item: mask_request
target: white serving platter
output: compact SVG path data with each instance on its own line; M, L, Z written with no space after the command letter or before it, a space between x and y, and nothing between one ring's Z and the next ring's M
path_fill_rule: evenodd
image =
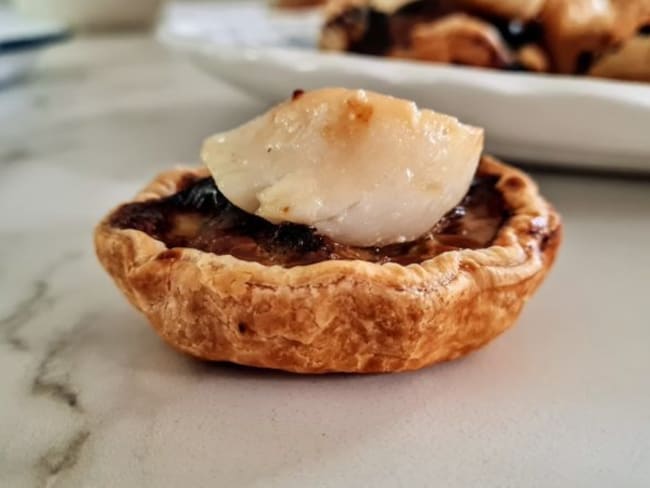
M511 161L576 168L584 167L620 171L650 171L650 84L613 81L574 77L506 72L393 60L358 55L323 53L316 49L322 13L317 10L286 12L270 9L264 1L242 1L219 3L172 3L166 11L158 31L159 39L188 57L207 72L265 100L270 104L285 98L296 88L309 89L332 85L369 89L415 100L419 105L455 115L463 121L485 127L487 136L487 150Z

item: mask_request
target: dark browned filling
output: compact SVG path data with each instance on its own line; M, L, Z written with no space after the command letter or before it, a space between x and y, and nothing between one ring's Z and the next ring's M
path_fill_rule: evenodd
M478 175L474 180L466 197L425 235L415 241L381 247L362 248L345 245L318 234L314 229L304 225L288 224L274 225L263 219L245 212L231 204L218 189L211 178L189 179L183 183L183 189L174 195L161 199L123 205L111 217L110 224L116 228L140 230L170 247L187 247L217 254L228 254L243 260L254 261L267 265L279 264L288 267L335 259L351 260L356 259L380 263L393 262L404 264L418 263L450 250L483 248L490 245L509 214L500 191L495 187L499 177L490 175Z

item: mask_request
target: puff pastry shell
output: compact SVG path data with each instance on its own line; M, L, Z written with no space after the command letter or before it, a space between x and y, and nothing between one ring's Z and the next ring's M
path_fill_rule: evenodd
M526 175L489 157L482 158L481 171L500 175L498 186L512 215L500 230L493 245L487 249L450 251L416 265L378 264L362 261L330 261L288 268L260 264L186 248L168 249L163 243L138 230L112 228L109 214L95 229L95 246L100 261L132 304L145 315L158 334L173 347L200 358L303 373L347 372L367 373L413 370L441 361L455 359L483 345L512 325L525 303L543 279L554 260L560 242L561 218L538 193L536 186ZM175 169L160 175L134 199L139 202L175 194L185 174L204 174L203 170Z

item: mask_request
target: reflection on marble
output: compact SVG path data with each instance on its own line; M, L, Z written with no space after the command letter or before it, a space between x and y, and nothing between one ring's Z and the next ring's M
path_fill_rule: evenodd
M650 482L650 395L648 391L650 329L645 312L650 274L649 182L540 174L540 183L567 218L567 240L555 272L524 313L519 326L482 351L461 361L405 375L305 377L195 361L168 349L120 295L97 263L92 248L91 229L102 214L170 164L194 161L202 137L237 124L263 108L258 103L192 70L147 40L136 38L83 40L49 51L31 81L0 91L0 487L219 486L256 487L427 486L648 486Z

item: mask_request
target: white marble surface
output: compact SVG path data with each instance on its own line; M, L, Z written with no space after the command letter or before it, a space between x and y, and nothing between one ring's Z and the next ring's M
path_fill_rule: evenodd
M29 82L0 89L0 486L7 487L198 487L497 486L528 487L603 486L650 487L650 182L538 173L539 184L566 217L566 242L555 270L525 311L517 327L466 360L401 375L300 377L197 362L166 347L122 298L96 262L91 245L92 226L106 210L129 196L156 172L176 162L195 161L200 140L209 133L232 126L262 109L258 103L200 75L145 39L81 40L48 52Z

